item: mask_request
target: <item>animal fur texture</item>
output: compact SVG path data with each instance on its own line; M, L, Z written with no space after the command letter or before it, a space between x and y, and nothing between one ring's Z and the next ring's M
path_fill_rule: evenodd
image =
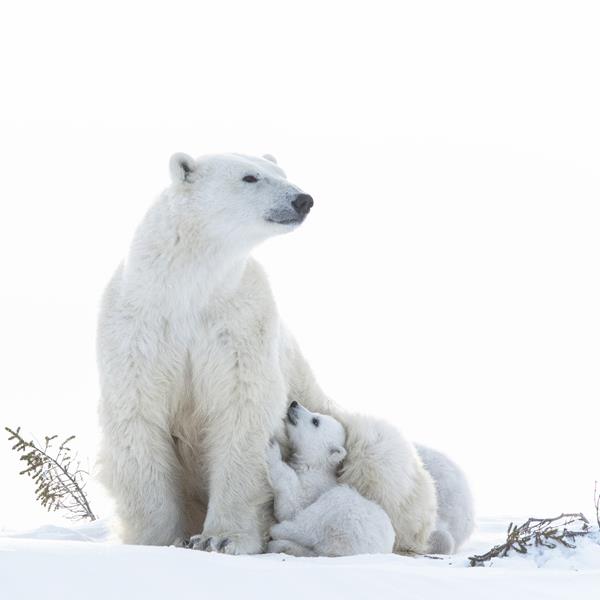
M151 207L137 229L127 257L111 279L103 297L97 341L101 396L99 414L102 433L100 476L115 500L123 542L164 546L198 533L200 548L234 554L259 553L265 549L272 520L272 494L267 479L265 448L273 435L283 440L283 418L290 401L298 401L310 410L334 416L347 430L347 454L340 480L381 506L390 517L396 533L395 551L425 551L437 516L435 486L414 448L395 428L380 420L347 413L334 404L319 388L293 337L281 323L265 272L249 253L267 237L291 231L300 224L312 206L312 198L290 182L271 157L261 158L231 154L210 155L195 159L179 153L171 159L172 183Z
M345 445L346 435L343 426L331 416L310 412L296 402L292 402L287 413L286 428L292 454L288 463L282 460L280 447L275 441L270 445L267 455L270 479L274 493L274 512L278 522L270 530L272 540L268 544L268 552L289 554L297 556L341 556L361 554L389 553L393 550L395 535L390 519L380 506L362 496L353 487L338 483L337 472L346 455Z
M436 450L420 445L415 445L425 467L433 478L435 482L438 502L438 513L435 527L429 538L428 551L435 554L453 554L466 541L473 531L475 523L473 498L466 477L460 468L444 454Z

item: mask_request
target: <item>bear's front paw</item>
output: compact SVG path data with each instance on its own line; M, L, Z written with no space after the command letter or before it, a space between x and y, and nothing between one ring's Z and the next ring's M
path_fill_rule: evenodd
M246 554L257 554L263 552L262 542L260 536L246 533L230 533L216 534L202 533L191 537L189 541L189 547L195 550L197 550L235 555Z

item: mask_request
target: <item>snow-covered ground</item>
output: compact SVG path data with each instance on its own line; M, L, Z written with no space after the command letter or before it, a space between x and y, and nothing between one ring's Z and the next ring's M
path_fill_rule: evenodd
M491 567L469 568L467 556L487 550L504 539L507 523L504 519L479 520L478 530L466 547L457 555L439 560L424 557L414 558L390 555L364 556L337 559L285 557L281 555L235 557L174 548L124 546L112 541L106 521L70 527L46 526L30 532L14 533L3 532L0 538L0 597L14 600L37 598L66 600L136 598L148 600L171 598L284 598L288 600L313 598L342 599L468 599L557 599L598 600L600 596L600 546L593 540L582 540L577 550L560 549L496 560Z

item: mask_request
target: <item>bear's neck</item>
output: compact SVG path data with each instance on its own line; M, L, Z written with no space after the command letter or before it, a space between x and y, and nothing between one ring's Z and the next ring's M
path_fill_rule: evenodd
M233 294L238 287L245 270L251 249L251 245L239 246L228 240L219 240L210 235L209 229L197 221L192 223L170 207L169 199L161 198L148 212L136 233L124 269L124 283L128 294L132 301L141 306L161 307L162 311L177 310L197 310L213 299Z

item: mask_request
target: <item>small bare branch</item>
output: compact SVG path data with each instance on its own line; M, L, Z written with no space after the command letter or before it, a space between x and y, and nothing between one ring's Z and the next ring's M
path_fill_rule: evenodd
M588 535L591 531L590 524L586 517L581 513L564 513L556 517L550 518L531 518L521 525L517 526L511 523L508 527L506 541L502 544L495 546L485 554L469 556L470 566L482 566L488 561L496 557L506 557L512 551L523 554L527 553L528 548L541 546L552 549L556 548L559 544L569 548L575 548L575 538Z
M4 427L9 434L9 441L16 441L11 448L20 454L20 460L25 463L25 468L19 473L28 476L34 481L36 486L35 491L36 500L49 511L58 510L63 510L68 518L96 520L84 491L85 485L84 475L89 474L80 467L79 462L67 444L73 440L76 436L71 436L65 439L58 447L55 454L51 453L56 436L45 436L43 447L38 446L34 441L26 441L21 435L19 426L16 430Z

